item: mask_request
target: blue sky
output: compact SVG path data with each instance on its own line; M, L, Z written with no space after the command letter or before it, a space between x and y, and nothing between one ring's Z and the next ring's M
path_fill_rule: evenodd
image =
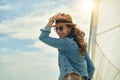
M73 18L73 22L77 24L78 24L78 28L82 29L86 34L85 38L86 42L88 40L88 36L90 23L90 8L89 4L91 3L91 0L0 0L0 80L46 80L50 79L53 80L57 80L59 75L59 71L57 63L57 49L48 46L41 42L38 38L40 34L40 28L43 28L46 24L49 18L55 14L59 12L67 13L71 15ZM109 25L107 26L115 25L119 23L120 19L118 16L114 17L111 17L105 15L101 20L101 23L98 25L106 23L105 24L104 26ZM112 18L109 20L115 19L116 21L112 22L115 24L108 24L113 21L107 22L106 17L107 18ZM54 31L52 31L51 36L56 37L58 37L57 36ZM99 26L99 31L102 30ZM102 21L104 18L104 22L103 23ZM115 15L118 15L119 11L118 13ZM103 9L105 9L104 6Z
M70 14L73 18L74 22L80 26L86 26L80 28L87 31L86 32L90 31L89 30L90 10L86 12L81 6L83 2L83 0L70 0L72 1L66 0L0 0L0 80L47 80L51 78L51 80L55 80L58 79L59 73L58 65L57 60L57 49L53 48L50 47L41 42L38 38L40 34L40 28L43 28L46 24L49 18L55 14L59 12L62 12ZM51 36L57 37L54 31L51 34ZM90 2L92 1L87 1ZM87 36L86 39L87 41Z

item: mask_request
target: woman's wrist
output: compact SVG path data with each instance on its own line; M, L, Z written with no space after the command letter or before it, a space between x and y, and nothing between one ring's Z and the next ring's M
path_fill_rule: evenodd
M53 24L55 20L52 16L50 19L49 17L49 22L53 22Z
M55 19L51 17L48 22L46 26L50 26L51 27L55 21Z
M49 21L46 26L48 26L52 27L52 26L54 22L50 21Z

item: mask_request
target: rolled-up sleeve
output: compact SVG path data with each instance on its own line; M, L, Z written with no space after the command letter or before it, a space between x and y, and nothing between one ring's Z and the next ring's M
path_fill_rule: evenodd
M49 35L51 31L51 27L47 26L43 29L41 29L41 33L39 37L39 39L48 45L59 49L65 49L65 45L67 40L65 38L59 39L61 38L54 38L49 36Z

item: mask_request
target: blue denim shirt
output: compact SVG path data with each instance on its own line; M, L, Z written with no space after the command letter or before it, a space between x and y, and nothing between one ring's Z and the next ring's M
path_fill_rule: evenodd
M49 45L58 49L59 53L58 57L58 61L60 72L60 78L62 78L67 74L73 72L74 72L81 76L86 76L91 80L94 72L94 66L92 62L87 53L84 56L80 55L79 49L77 43L72 39L74 38L54 38L49 36L49 34L51 31L51 27L46 26L44 29L41 29L42 32L39 38L40 40Z

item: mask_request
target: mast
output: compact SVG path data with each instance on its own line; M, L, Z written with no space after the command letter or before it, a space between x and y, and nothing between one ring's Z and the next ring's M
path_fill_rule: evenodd
M93 60L94 57L95 50L96 44L96 38L97 30L98 22L98 18L99 10L100 0L93 0L93 5L91 14L90 27L89 37L88 48L88 53L91 53L92 57Z

